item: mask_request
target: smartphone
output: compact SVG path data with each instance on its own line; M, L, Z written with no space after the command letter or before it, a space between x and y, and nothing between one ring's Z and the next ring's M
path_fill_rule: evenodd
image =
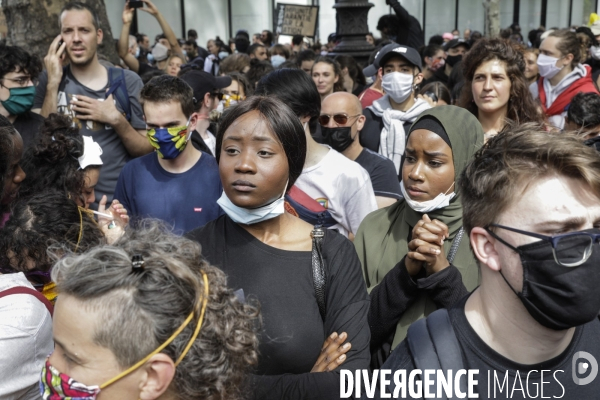
M57 49L57 53L58 51L63 44L64 43L62 39L58 42Z
M129 2L129 7L132 8L140 8L144 7L144 3L143 1L131 0Z
M425 95L429 97L433 102L437 102L438 100L438 98L436 94L430 91L428 91L422 94Z

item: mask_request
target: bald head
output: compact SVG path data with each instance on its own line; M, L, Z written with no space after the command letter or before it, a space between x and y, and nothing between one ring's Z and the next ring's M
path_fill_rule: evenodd
M334 114L344 113L350 116L362 114L362 106L358 98L354 95L350 93L340 91L342 92L335 92L329 95L322 101L321 114L335 115Z

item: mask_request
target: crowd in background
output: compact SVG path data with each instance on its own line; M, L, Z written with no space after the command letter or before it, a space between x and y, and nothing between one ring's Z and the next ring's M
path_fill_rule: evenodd
M0 45L0 399L110 399L336 399L344 388L340 370L420 369L423 332L450 332L465 364L481 370L532 371L567 367L577 350L600 356L598 279L600 187L600 20L588 26L538 28L525 35L515 23L493 38L469 29L441 32L425 40L421 25L397 0L387 0L394 13L380 17L376 35L369 33L364 39L375 48L367 61L334 52L342 37L332 32L324 45L297 34L285 44L268 29L256 34L241 30L227 41L217 37L200 44L193 28L179 39L152 1L143 0L140 9L125 3L122 30L115 44L120 62L112 63L97 51L104 38L97 14L85 3L68 3L60 13L59 31L43 60L18 46ZM136 10L153 15L163 31L154 38L130 32ZM577 398L594 398L600 387L554 383L546 392L575 391ZM482 381L479 394L490 392Z

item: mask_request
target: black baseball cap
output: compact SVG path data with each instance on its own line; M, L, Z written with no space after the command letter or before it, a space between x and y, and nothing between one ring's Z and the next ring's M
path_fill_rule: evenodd
M448 51L449 49L454 48L461 45L465 46L469 51L470 47L470 46L469 42L464 40L465 39L453 39L449 41L444 45L444 51Z
M194 97L198 103L203 100L206 93L213 93L215 90L227 87L232 84L232 78L229 76L225 76L217 77L204 71L196 70L191 70L179 77L193 89Z
M422 69L422 61L418 51L413 48L395 43L392 43L385 46L378 52L372 65L370 65L362 70L365 76L372 76L377 74L378 69L384 65L386 61L394 56L400 56L404 58L409 62L415 66L421 71Z

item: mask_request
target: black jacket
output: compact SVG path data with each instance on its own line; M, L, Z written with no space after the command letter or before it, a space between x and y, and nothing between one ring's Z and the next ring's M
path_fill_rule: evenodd
M389 4L394 10L399 20L399 23L397 27L397 36L395 41L399 44L402 44L413 48L417 50L425 44L423 31L419 22L414 16L410 15L406 9L397 1L393 1Z
M366 118L364 126L360 133L360 144L364 147L369 149L377 153L379 152L380 137L382 129L384 128L384 123L382 117L377 116L371 109L365 108L362 113ZM403 124L405 132L409 132L412 122L407 122Z

